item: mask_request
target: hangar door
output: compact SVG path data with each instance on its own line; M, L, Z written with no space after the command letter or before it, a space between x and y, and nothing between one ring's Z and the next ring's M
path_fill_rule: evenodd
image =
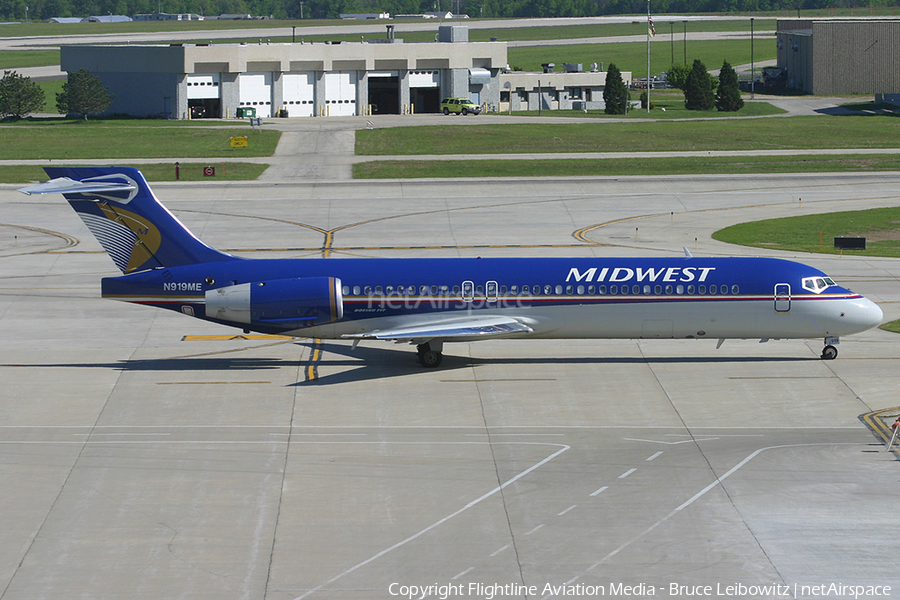
M372 108L373 114L400 114L399 89L399 71L372 71L367 74L368 90L368 103Z
M283 75L283 108L287 110L289 117L309 117L314 116L314 108L315 74L311 72L288 72Z
M221 118L220 83L221 77L219 73L210 74L188 74L186 79L188 107L190 118Z
M252 107L256 109L256 116L261 117L272 117L272 83L273 79L271 71L263 73L241 73L239 76L239 106L244 107Z
M356 104L358 76L354 70L350 72L333 72L325 73L325 102L326 116L353 116L357 115Z
M436 113L440 112L440 71L411 71L409 75L410 97L410 102L413 104L415 113Z

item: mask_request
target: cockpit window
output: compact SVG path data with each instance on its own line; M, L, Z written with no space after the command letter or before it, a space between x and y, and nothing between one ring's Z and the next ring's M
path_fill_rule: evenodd
M820 293L829 287L836 285L832 279L827 277L811 277L802 279L802 287L817 294Z

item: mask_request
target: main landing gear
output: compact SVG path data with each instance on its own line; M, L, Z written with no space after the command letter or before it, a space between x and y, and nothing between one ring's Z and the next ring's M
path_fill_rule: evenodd
M835 345L839 344L839 338L835 338L825 338L825 344L820 358L823 360L833 360L838 356L838 351Z
M433 344L431 343L417 345L417 350L418 360L421 365L427 368L436 368L442 363L442 344L438 343Z

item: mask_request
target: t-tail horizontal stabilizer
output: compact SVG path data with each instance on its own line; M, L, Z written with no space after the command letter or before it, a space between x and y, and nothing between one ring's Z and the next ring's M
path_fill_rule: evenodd
M179 266L236 259L208 246L199 240L171 213L156 198L139 169L127 167L44 167L51 181L21 188L21 192L28 194L62 193L119 269L126 274L158 268Z

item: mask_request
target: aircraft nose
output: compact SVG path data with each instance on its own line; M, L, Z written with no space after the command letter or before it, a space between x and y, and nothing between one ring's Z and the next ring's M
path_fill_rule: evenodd
M855 300L842 311L842 316L846 326L854 332L859 333L868 330L877 326L881 323L883 313L879 306L870 300L864 297Z
M883 318L883 312L877 304L865 298L866 318L867 330L879 326Z

